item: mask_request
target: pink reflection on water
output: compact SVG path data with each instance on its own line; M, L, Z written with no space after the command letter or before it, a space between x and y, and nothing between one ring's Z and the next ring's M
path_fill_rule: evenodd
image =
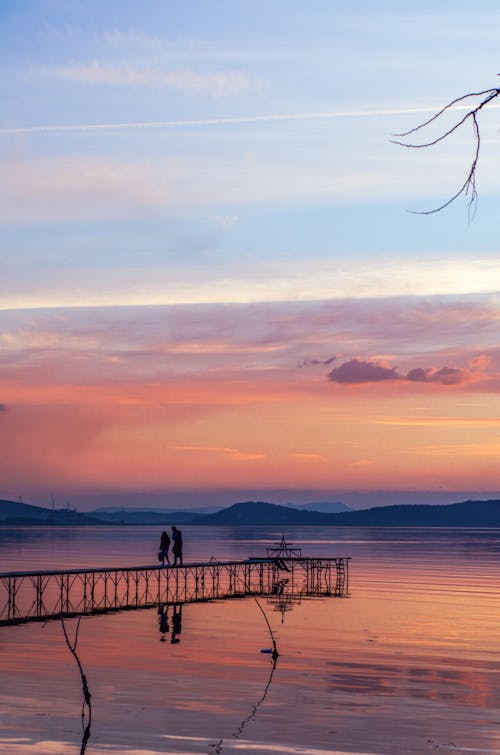
M500 753L500 661L498 657L499 566L492 538L487 548L453 540L448 545L448 562L442 556L442 547L415 536L402 547L399 536L391 541L358 540L365 545L352 564L351 599L303 600L287 613L283 625L280 614L263 601L281 652L271 684L254 717L250 717L268 682L271 668L270 657L259 652L270 644L265 622L251 599L184 606L178 644L171 644L173 607L169 608L169 628L162 643L157 608L82 619L78 649L90 685L94 715L88 752L94 755L102 753L215 753L215 745L222 740L221 752L291 753L380 753L384 755L415 755L435 751ZM59 623L0 628L1 703L3 712L0 733L2 754L77 753L80 739L81 689L77 671L66 649ZM73 554L88 551L90 560L99 558L100 536L98 544L75 536ZM255 541L245 540L223 545L230 553L255 552ZM154 532L145 530L129 548L144 551ZM118 544L110 544L113 559L124 544L120 535ZM215 544L200 543L202 556Z

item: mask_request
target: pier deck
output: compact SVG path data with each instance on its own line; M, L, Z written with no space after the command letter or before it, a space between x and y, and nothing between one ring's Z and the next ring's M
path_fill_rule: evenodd
M349 558L299 558L267 558L220 562L215 560L205 563L192 563L177 567L139 566L134 567L0 573L0 626L133 609L150 607L166 603L187 603L225 599L248 596L271 596L286 593L300 597L313 596L347 597L349 586Z

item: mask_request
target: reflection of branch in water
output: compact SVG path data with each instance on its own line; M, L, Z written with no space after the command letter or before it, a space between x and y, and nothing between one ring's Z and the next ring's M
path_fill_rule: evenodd
M81 746L80 755L84 755L90 735L90 731L92 716L92 711L91 696L85 674L76 650L78 639L78 635L80 624L80 617L78 620L73 643L70 642L63 617L61 615L61 623L66 643L77 664L81 679L83 696L84 698L82 705L82 726L83 732ZM86 716L87 712L87 721L85 722Z
M259 707L266 699L273 677L277 662L278 655L273 654L273 658L270 673L262 695L253 706L249 715L241 721L240 725L235 730L232 735L233 738L238 739L246 726L256 715ZM217 743L209 745L211 754L215 755L219 755L222 751L224 740L222 737Z
M239 738L243 731L245 727L256 715L259 706L263 703L267 696L273 677L274 672L276 668L277 658L273 656L273 662L272 662L270 674L263 693L259 700L255 703L250 714L243 720L235 731L232 736L235 738Z
M253 707L251 713L244 719L236 730L232 733L233 738L239 738L244 728L248 722L254 718L259 707L265 699L267 695L273 676L279 654L277 647L275 636L268 618L265 611L255 596L252 596L264 619L268 630L273 647L271 652L272 662L271 671L262 696ZM217 743L209 745L209 751L215 755L219 755L222 751L224 738L220 738ZM216 558L212 556L210 561L214 562L218 562Z

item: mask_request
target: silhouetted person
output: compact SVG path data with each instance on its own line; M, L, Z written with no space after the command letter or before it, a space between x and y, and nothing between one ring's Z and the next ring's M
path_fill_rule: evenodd
M159 550L159 555L161 555L162 562L162 566L165 566L165 560L170 566L170 562L168 554L168 550L170 546L171 541L169 536L167 532L163 531L161 535Z
M172 627L171 644L177 644L181 641L178 637L182 631L182 604L175 604L173 608L172 621Z
M183 552L183 544L182 535L181 531L174 526L172 526L172 540L173 542L172 551L174 558L174 566L182 565L183 561L182 550Z

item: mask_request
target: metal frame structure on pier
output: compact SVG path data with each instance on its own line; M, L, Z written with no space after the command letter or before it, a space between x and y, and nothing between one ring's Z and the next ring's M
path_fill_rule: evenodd
M194 563L176 567L164 567L152 566L53 571L0 573L0 626L149 607L165 603L188 603L248 596L273 596L279 588L298 596L322 596L347 597L349 588L349 558L268 558L221 562L213 560L207 563Z

